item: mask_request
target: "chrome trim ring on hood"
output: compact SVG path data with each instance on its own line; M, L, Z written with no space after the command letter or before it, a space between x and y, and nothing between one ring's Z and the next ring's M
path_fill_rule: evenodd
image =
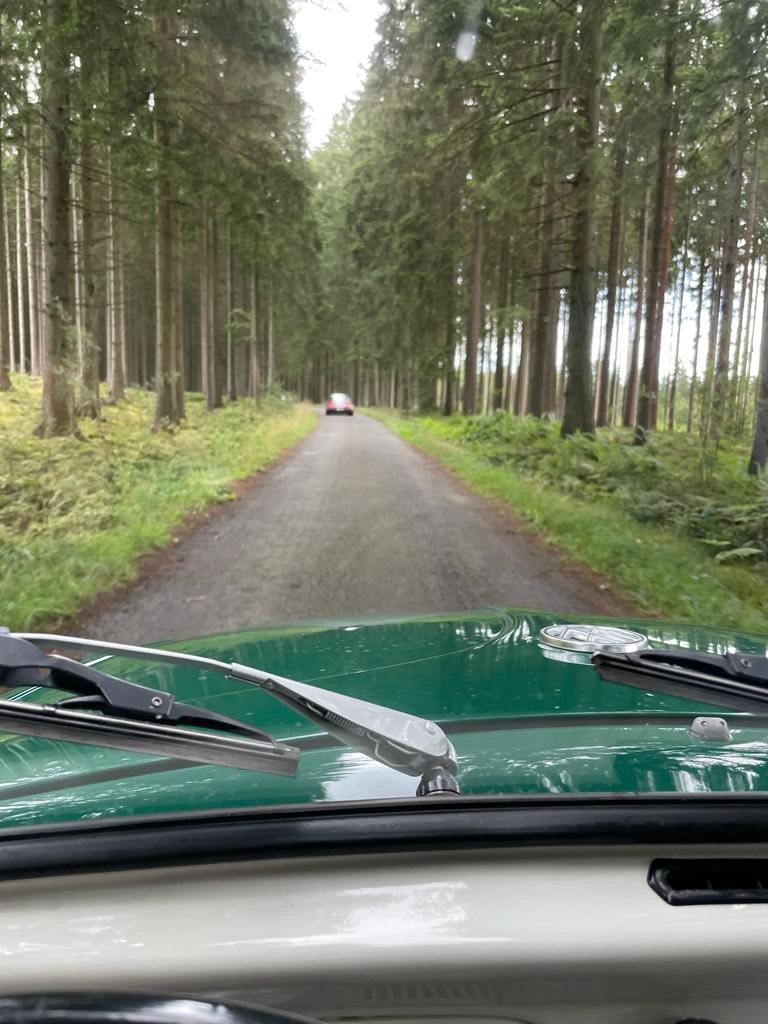
M599 652L620 653L632 653L645 649L649 646L648 637L633 630L601 625L579 624L558 624L545 627L540 631L538 639L540 644L546 647L569 651L595 653Z

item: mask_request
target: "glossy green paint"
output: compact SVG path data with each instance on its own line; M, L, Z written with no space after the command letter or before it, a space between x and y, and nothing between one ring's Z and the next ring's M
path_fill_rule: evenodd
M278 630L249 631L169 645L188 652L259 667L439 721L449 721L460 764L460 778L465 794L526 793L768 790L768 751L763 728L748 725L750 718L727 713L735 734L728 744L693 739L687 730L694 715L714 712L710 706L602 682L591 665L545 655L536 640L541 627L565 619L541 613L491 610L471 615L353 623L300 625ZM121 752L29 738L1 736L0 745L0 824L5 826L161 812L407 796L414 795L416 781L377 764L354 751L340 747L304 753L296 780L204 765L77 784L84 774L145 765L151 759ZM114 658L103 664L110 672L174 692L180 698L253 723L285 740L320 731L262 690L207 673ZM656 623L590 619L639 628L657 646L680 645L713 652L732 648L765 655L768 638ZM636 723L558 724L562 716L589 713L635 715ZM659 712L680 713L679 723L658 723L647 717ZM488 731L462 731L462 721L488 720ZM542 727L520 728L533 715L552 716ZM56 791L32 792L50 783Z

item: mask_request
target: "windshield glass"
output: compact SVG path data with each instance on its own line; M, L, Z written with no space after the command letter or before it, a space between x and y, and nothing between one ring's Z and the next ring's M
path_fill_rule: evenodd
M158 644L259 668L447 725L463 793L762 791L768 784L762 724L711 702L606 682L589 662L592 649L541 644L540 631L557 624L630 630L652 647L764 657L768 640L768 103L768 6L746 0L521 0L250 0L105 4L98 0L7 1L0 15L0 623L14 632L56 632L132 644ZM296 780L208 766L155 765L151 755L8 733L0 739L0 825L71 817L415 794L414 779L337 740L304 751ZM105 669L290 741L324 730L251 685L188 669L112 658ZM47 691L0 665L1 699L50 703ZM727 720L719 734L692 724L707 713Z

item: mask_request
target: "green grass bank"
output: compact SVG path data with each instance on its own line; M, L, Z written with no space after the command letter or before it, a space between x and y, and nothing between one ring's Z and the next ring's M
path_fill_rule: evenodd
M39 382L15 376L13 390L0 394L0 623L16 630L49 627L79 611L99 593L135 577L139 557L168 544L185 517L234 497L233 483L261 470L313 428L318 419L310 406L267 397L259 410L248 400L232 403L210 414L201 395L187 395L187 422L172 432L151 432L155 396L139 390L130 390L124 402L105 406L102 422L80 421L85 440L68 438L41 440L31 436L39 417L41 395Z
M768 481L746 476L747 446L729 442L715 453L703 447L695 435L658 433L643 447L633 447L629 431L601 430L594 439L580 436L562 441L557 423L509 416L430 418L375 409L366 411L388 424L398 434L440 461L476 492L511 507L539 534L559 547L568 559L602 573L619 595L636 605L642 614L714 626L726 626L768 634Z

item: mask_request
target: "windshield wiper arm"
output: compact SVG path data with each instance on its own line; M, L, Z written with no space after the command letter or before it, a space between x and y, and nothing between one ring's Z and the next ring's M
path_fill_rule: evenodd
M596 653L591 660L599 675L607 681L635 686L643 689L663 692L689 699L698 698L707 703L744 711L763 712L768 704L768 658L739 652L718 655L677 648L665 649L650 649L630 654Z
M300 753L297 749L277 742L270 735L243 722L175 700L172 694L121 679L64 657L43 654L31 641L6 633L0 633L0 688L16 688L24 686L46 687L75 694L47 706L23 701L0 701L0 724L13 732L144 753L160 753L197 763L209 763L286 775L296 775ZM182 725L201 726L215 732L201 732L185 729ZM82 711L98 710L99 716Z
M374 760L398 771L421 779L417 792L421 795L458 794L460 790L456 777L458 768L455 750L443 731L436 723L383 706L239 664L165 650L46 634L10 634L13 639L64 649L74 649L181 665L192 665L256 685L270 693L297 712L349 746L362 752ZM126 686L138 685L116 680ZM3 662L0 648L0 673ZM22 685L16 682L1 685ZM168 699L169 694L157 691Z

